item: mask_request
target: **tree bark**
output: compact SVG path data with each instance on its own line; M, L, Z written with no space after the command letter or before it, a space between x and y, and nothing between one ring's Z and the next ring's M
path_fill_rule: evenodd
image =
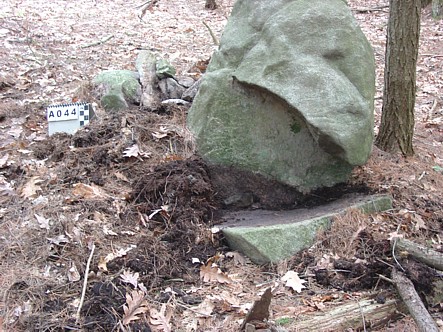
M387 34L387 47L386 47L383 101L381 125L375 144L381 149L388 152L396 152L400 150L403 155L409 156L414 154L412 142L414 130L414 112L416 89L416 65L418 54L420 26L421 0L390 0L390 11Z
M140 104L143 109L148 109L152 111L156 110L159 108L161 100L160 99L160 95L157 87L158 81L156 74L156 58L155 54L150 51L145 50L140 52L136 60L136 68L140 76L140 82L142 86L142 91L141 100Z
M432 0L432 14L434 18L438 19L442 17L443 11L443 0Z
M409 240L403 239L398 238L396 243L395 250L403 252L405 251L412 256L417 260L441 271L443 271L443 254L435 251L431 249L417 244Z
M205 8L207 9L211 9L212 10L217 8L217 5L215 0L206 0L205 4Z
M314 331L347 331L348 329L357 330L366 330L367 327L373 328L385 325L387 322L395 320L402 316L399 312L399 307L396 300L387 300L383 305L371 300L364 299L357 302L348 303L335 307L330 310L322 312L318 314L302 316L296 323L297 331L303 332Z

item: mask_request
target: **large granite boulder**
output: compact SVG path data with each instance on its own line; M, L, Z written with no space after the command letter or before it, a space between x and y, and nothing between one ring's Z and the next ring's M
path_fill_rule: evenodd
M236 2L222 37L219 50L214 54L188 117L188 126L195 136L199 153L212 164L251 172L296 188L302 192L346 181L353 167L366 163L371 150L373 138L373 102L375 90L375 70L373 50L343 0L251 0Z

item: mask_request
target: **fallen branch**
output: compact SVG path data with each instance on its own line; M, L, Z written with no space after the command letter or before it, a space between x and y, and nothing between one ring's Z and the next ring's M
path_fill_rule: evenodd
M442 271L443 271L443 255L440 253L431 249L417 244L411 241L405 239L397 238L396 241L396 246L395 250L401 251L402 252L406 251L409 255L413 256L416 260Z
M373 300L365 299L357 302L347 303L334 308L328 311L324 311L311 315L306 315L303 320L297 322L297 331L344 331L348 329L357 330L362 330L369 327L373 328L377 326L381 326L385 324L389 321L395 320L403 316L399 312L397 306L397 301L393 299L389 300L382 304L377 303ZM366 326L368 322L370 322L370 326Z
M76 314L76 322L78 322L80 318L80 314L83 304L87 286L88 277L90 266L95 248L95 244L93 242L91 250L86 266L84 274L84 280L82 292L79 305Z
M79 47L82 48L87 48L103 44L105 43L114 37L114 35L111 35L105 38L103 38L103 39L93 43L87 44Z
M139 15L138 16L141 21L145 15L147 10L152 10L153 6L160 0L151 0L144 3L143 4L136 7L138 10L138 8L142 8L141 10L141 14Z
M391 277L397 289L400 296L407 308L412 317L416 323L419 331L424 332L438 332L439 330L435 322L432 318L415 290L413 283L405 276L400 272L393 268Z

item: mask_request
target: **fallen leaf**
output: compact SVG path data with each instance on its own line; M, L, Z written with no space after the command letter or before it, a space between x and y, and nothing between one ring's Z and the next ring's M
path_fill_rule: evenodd
M120 277L124 283L128 283L134 286L134 288L137 288L139 275L139 272L133 273L129 270L125 270L120 276Z
M220 232L221 230L219 227L215 226L211 228L211 232L212 234L216 234Z
M33 151L32 150L22 149L18 149L17 151L23 154L31 154Z
M217 266L213 266L212 262L210 262L206 265L202 265L200 268L200 278L205 282L213 282L215 281L221 283L231 283L232 281L227 274L223 273Z
M400 234L396 231L389 233L389 235L388 240L390 241L394 240L398 238L402 238L405 237L401 234Z
M126 148L123 153L123 156L126 157L130 158L131 157L147 157L147 159L150 155L150 153L142 152L139 147L138 144L135 144L130 147Z
M241 306L240 305L240 299L230 292L226 291L222 291L221 295L220 293L221 298L232 306L237 307Z
M298 293L300 293L303 288L307 288L302 284L306 282L306 280L300 279L297 272L292 271L288 271L280 280L284 281L286 286L291 288L294 290Z
M75 183L77 184L73 184L74 189L73 190L73 194L76 196L87 199L100 198L104 198L107 196L100 187L97 186L93 184L89 185L81 183Z
M126 157L138 157L140 153L140 150L138 144L135 144L130 147L126 148L123 153L123 156Z
M166 310L166 304L162 304L160 311L158 311L155 309L151 309L150 312L150 323L156 327L157 329L161 329L161 331L166 332L171 332L171 326L170 321L172 316L172 312L170 309L167 313Z
M152 136L157 139L160 139L164 138L168 136L168 133L154 132L153 131Z
M413 214L412 218L415 223L414 228L417 232L418 231L421 229L427 229L425 222L421 216L417 214Z
M99 259L98 265L97 265L99 269L100 270L106 272L108 271L107 266L107 262L105 257L101 256Z
M70 242L68 238L64 235L59 235L55 237L48 237L47 240L50 241L51 244L54 244L60 246L61 244L68 243Z
M213 300L207 297L196 307L195 312L197 313L197 317L210 317L215 307L215 305L213 302Z
M67 276L69 281L71 282L75 282L80 280L80 274L77 269L75 263L71 262L71 267L68 271Z
M37 214L34 214L36 218L40 228L49 230L50 229L50 225L49 224L50 220L43 217Z
M104 257L100 257L99 259L98 268L103 271L108 271L107 266L106 264L116 258L122 257L126 255L129 251L137 247L135 246L137 245L131 245L127 248L122 248L113 253L110 253Z
M142 291L134 290L126 293L126 303L123 307L124 314L122 322L124 325L128 325L131 322L142 318L138 315L148 312L149 310L147 301L145 299L145 295Z
M7 162L9 158L9 154L5 154L4 156L0 158L0 168L4 168L2 167L6 166Z
M10 196L15 194L15 192L13 188L10 183L6 181L6 180L2 175L0 178L0 196Z
M128 178L123 174L119 172L115 172L114 174L117 179L124 181L129 183L130 182Z
M103 226L103 231L105 235L114 236L118 236L118 234L110 229L109 227L110 226L106 224L104 225Z
M37 192L42 190L40 186L38 186L38 183L40 183L44 180L42 180L37 176L35 176L28 180L28 181L23 187L21 191L21 196L30 199L34 198L37 196Z

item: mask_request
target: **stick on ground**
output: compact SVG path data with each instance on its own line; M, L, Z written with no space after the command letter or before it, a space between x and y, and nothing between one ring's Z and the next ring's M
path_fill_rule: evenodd
M402 273L393 268L391 276L401 298L405 304L409 312L416 323L418 328L420 332L440 332L435 322L432 318L415 290L413 283Z
M86 266L84 274L84 280L82 292L78 309L76 315L76 322L78 322L80 317L80 312L82 308L86 291L88 277L90 266L95 248L95 244L93 242L91 250Z
M408 240L399 238L397 241L395 250L404 251L408 252L408 254L413 256L417 260L421 262L437 269L443 271L443 254L426 247L420 245Z

